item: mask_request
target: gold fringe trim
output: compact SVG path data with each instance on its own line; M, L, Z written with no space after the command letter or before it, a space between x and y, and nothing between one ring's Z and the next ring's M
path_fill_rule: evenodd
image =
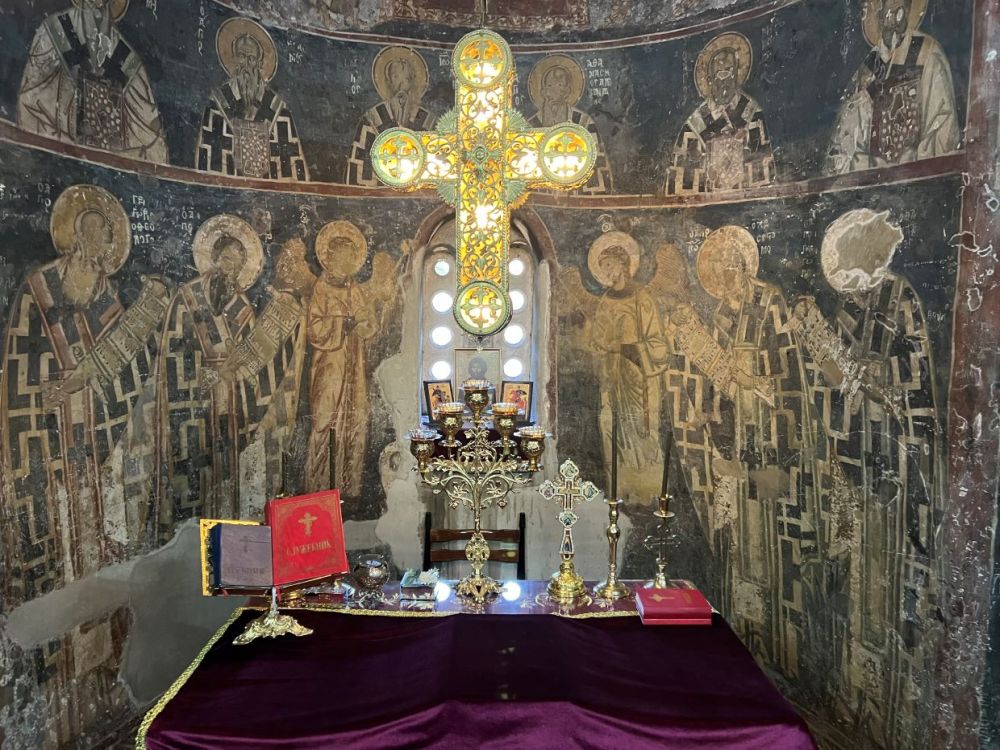
M570 619L612 618L617 617L633 617L638 616L638 611L620 610L605 610L607 611L588 612L573 614L564 614L557 611L545 612L538 614L549 614Z
M190 664L171 685L144 717L139 727L136 738L135 745L136 750L147 750L146 735L153 721L180 690L198 667L209 651L230 627L247 608L241 607L236 609L223 625L216 631Z

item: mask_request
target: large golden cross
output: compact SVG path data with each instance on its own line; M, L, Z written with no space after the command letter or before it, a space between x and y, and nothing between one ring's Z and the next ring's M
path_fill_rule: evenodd
M391 128L379 135L372 147L372 168L381 181L395 188L412 189L434 187L456 211L458 287L453 310L460 328L480 338L500 331L511 319L511 305L508 293L508 264L511 212L525 200L528 189L551 188L571 189L587 182L593 170L598 146L593 135L579 125L564 123L545 129L531 129L523 115L511 106L516 71L508 44L496 33L483 29L466 34L458 43L452 56L456 107L441 117L434 132L416 132L403 128Z

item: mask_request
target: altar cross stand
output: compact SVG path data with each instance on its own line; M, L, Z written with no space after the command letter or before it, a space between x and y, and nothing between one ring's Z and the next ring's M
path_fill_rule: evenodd
M577 574L573 563L574 547L571 529L579 519L573 508L580 502L591 502L601 493L591 481L580 481L578 468L572 460L566 460L559 469L560 481L546 480L539 488L539 493L547 500L555 499L561 507L558 518L563 528L563 538L560 551L562 559L559 570L551 579L548 588L548 595L561 602L571 601L581 598L586 592L582 578Z
M509 293L508 265L511 213L526 199L528 189L574 188L586 183L593 170L597 152L596 139L583 127L567 122L548 128L529 128L525 117L512 107L515 67L509 47L499 35L487 30L475 30L461 39L453 52L452 67L455 83L455 108L441 117L434 132L394 128L386 130L374 141L371 158L374 172L386 185L407 190L434 188L455 209L458 289L452 308L460 328L480 339L500 331L510 320L512 309Z

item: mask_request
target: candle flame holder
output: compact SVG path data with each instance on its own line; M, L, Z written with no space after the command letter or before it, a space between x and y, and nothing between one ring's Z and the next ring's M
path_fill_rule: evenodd
M653 515L660 519L655 533L646 537L644 544L650 550L657 549L657 571L652 581L647 582L643 587L647 588L669 588L669 581L666 574L667 554L667 547L670 541L669 525L675 516L674 512L669 510L669 506L672 496L668 494L662 494L656 498L658 506Z
M501 439L493 441L485 421L493 384L483 380L473 380L462 383L464 401L441 404L437 408L438 420L445 439L429 430L415 430L409 433L411 453L417 458L417 469L423 482L436 494L444 493L452 509L464 505L473 512L473 533L465 548L465 555L473 571L455 586L456 595L478 605L501 593L502 584L482 573L491 551L481 529L481 514L489 507L506 507L509 493L514 487L527 484L538 469L538 460L544 451L545 430L539 427L521 429L521 434L528 430L529 435L519 436L512 431L517 412L507 415L506 403L494 404L492 419ZM466 438L464 443L457 439L460 433ZM518 440L511 440L512 433Z

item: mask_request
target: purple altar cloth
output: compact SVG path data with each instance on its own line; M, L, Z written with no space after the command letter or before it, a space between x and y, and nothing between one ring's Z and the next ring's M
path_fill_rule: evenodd
M712 627L645 627L636 616L574 619L550 615L463 615L428 617L363 616L307 611L294 612L300 623L315 630L310 636L259 640L241 647L230 643L259 612L244 611L210 649L197 669L154 718L145 737L148 750L283 748L357 750L418 748L535 750L540 748L638 750L648 748L816 750L805 723L770 683L723 619L715 614Z

